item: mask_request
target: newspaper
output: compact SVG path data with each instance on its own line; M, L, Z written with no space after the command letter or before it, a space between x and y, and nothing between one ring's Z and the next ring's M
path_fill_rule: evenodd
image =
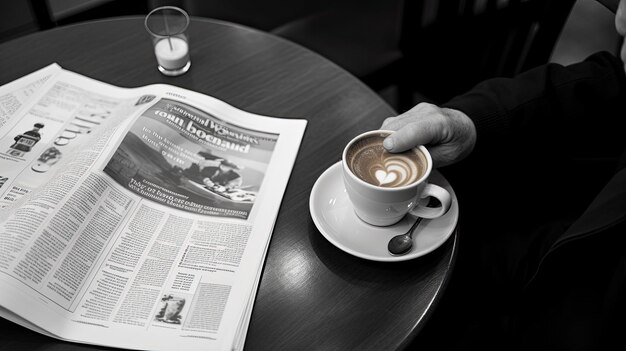
M54 64L0 87L0 292L0 316L33 330L63 340L122 348L158 350L235 350L243 347L261 270L279 207L306 127L306 120L273 118L245 112L209 96L168 85L152 85L136 88L121 88L79 75Z

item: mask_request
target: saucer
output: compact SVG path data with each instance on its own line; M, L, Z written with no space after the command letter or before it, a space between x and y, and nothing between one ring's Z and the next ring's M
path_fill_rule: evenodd
M447 180L437 171L433 169L429 181L448 190L453 198L449 211L441 217L434 219L424 219L419 225L413 235L414 245L409 253L399 256L394 256L387 251L387 243L393 236L404 233L410 228L415 219L412 215L405 216L400 222L390 226L382 227L370 225L360 220L354 212L344 186L342 177L341 160L327 169L318 179L312 189L309 203L311 216L317 228L326 239L341 250L358 257L376 261L401 261L413 259L431 252L443 244L454 231L457 223L459 210L456 195Z

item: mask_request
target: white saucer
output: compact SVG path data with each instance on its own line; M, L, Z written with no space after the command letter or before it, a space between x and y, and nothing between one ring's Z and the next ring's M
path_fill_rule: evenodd
M355 256L374 261L402 261L416 258L424 255L434 250L443 244L453 232L457 223L459 210L456 195L448 182L440 173L435 170L431 173L430 182L441 186L450 192L452 196L452 203L450 209L444 216L430 220L424 219L417 228L413 236L414 244L410 252L404 255L398 256L391 255L387 250L387 243L393 236L407 232L415 218L409 215L396 224L385 227L372 226L360 220L354 212L344 186L341 171L341 160L324 172L318 179L312 189L309 203L311 215L316 226L325 238L340 249Z

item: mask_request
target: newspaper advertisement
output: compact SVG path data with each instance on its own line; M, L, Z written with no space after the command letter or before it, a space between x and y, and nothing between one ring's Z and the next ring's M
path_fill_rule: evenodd
M162 99L142 113L128 132L104 170L110 176L130 191L169 207L193 213L224 217L247 219L263 179L278 137L275 133L266 133L237 127L188 105L168 99Z
M38 332L68 341L132 349L169 350L230 350L242 347L269 239L306 125L306 120L266 117L243 111L206 95L168 85L151 85L132 89L116 87L52 65L0 88L0 98L19 97L19 106L4 110L0 130L0 192L2 209L0 223L0 316Z

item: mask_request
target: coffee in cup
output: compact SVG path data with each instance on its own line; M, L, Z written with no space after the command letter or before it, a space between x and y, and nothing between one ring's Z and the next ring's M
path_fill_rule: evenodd
M451 196L448 191L437 185L428 183L428 178L432 170L432 159L425 146L418 146L402 153L390 153L383 146L383 140L393 132L384 130L376 130L364 133L352 139L345 147L342 156L342 170L345 188L348 196L358 217L365 222L377 226L385 226L393 224L401 220L407 213L424 218L436 218L445 214L451 205ZM441 205L437 207L427 207L429 197L435 197Z
M370 184L377 186L394 188L408 185L422 178L426 171L427 167L427 161L425 156L417 147L401 153L392 153L387 151L383 146L383 142L387 134L371 134L359 138L351 144L346 153L346 160L348 167L352 173L362 180Z

